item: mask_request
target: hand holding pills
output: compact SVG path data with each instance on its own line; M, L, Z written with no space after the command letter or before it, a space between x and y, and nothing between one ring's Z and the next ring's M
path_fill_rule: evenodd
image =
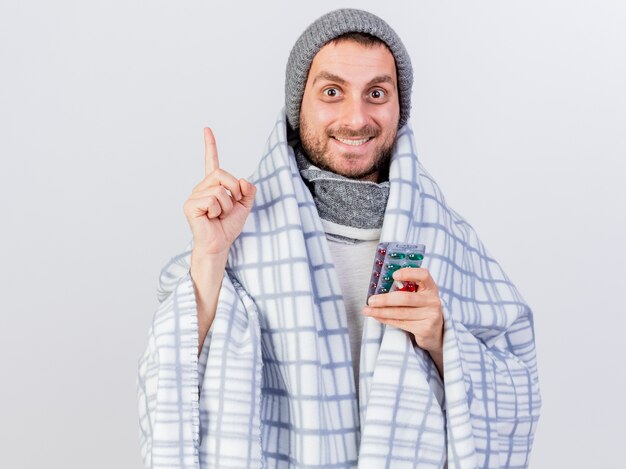
M375 291L384 293L372 294L368 299L368 306L364 307L363 314L374 318L384 324L395 326L408 332L414 337L418 346L430 353L443 377L443 310L438 288L433 278L428 270L409 263L404 267L401 259L408 258L407 248L402 249L403 245L388 244L381 253L380 248L377 255L381 269L378 273L386 278L387 282L386 286L379 286ZM387 262L390 257L394 259L394 255L401 260L393 263ZM375 269L372 278L377 277ZM385 256L381 263L380 255ZM423 258L423 254L419 258L419 262ZM388 280L394 281L391 285ZM391 273L392 280L388 278Z

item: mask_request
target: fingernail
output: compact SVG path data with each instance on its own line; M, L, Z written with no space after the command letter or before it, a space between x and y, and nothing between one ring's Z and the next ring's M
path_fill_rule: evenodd
M378 300L376 296L371 296L368 301L369 306L370 305L375 305Z
M372 312L371 308L366 307L363 309L363 313L364 315L368 315Z

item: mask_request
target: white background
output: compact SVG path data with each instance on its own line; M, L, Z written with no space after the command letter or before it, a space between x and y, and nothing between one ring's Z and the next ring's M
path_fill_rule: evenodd
M194 185L203 178L203 125L213 126L223 168L242 178L254 169L283 101L284 67L293 42L310 22L338 5L369 9L387 20L402 38L412 58L415 72L412 118L420 158L438 182L451 206L469 220L534 310L543 407L531 460L531 468L615 467L620 464L626 432L624 350L626 271L625 227L626 127L626 4L616 1L400 1L233 2L227 6L206 1L0 1L0 199L2 220L0 342L0 466L8 468L140 468L135 383L137 365L157 303L154 287L162 265L184 249L191 235L181 207Z

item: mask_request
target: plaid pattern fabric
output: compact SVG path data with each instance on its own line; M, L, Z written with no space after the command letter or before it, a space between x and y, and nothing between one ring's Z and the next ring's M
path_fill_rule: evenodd
M437 184L419 162L409 123L400 129L390 168L390 191L380 240L426 244L426 253L422 266L428 269L438 286L444 310L444 381L440 379L430 355L415 345L407 333L366 316L362 340L359 383L361 408L357 408L346 315L337 275L322 225L310 193L299 175L292 150L287 143L285 114L281 109L259 165L250 180L257 186L256 201L242 232L231 248L214 323L197 358L197 317L194 293L189 271L191 245L162 269L158 289L159 305L150 328L147 348L139 362L138 385L141 453L146 467L233 468L442 468L527 468L541 404L535 353L532 311L496 261L491 257L468 222L448 206Z

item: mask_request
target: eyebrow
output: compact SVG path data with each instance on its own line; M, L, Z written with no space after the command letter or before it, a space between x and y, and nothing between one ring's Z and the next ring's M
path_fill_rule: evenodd
M335 74L326 71L322 71L317 74L313 82L313 86L319 79L323 79L336 82L344 86L347 82L346 80ZM370 80L366 85L367 88L375 84L382 83L388 83L392 84L395 89L395 83L391 76L387 75L379 75Z

